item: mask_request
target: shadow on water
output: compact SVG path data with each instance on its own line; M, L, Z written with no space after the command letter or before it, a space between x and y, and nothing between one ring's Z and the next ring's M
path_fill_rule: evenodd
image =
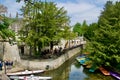
M87 70L89 69L84 69L84 67L78 63L75 59L77 55L75 56L69 60L65 62L65 63L55 70L50 71L43 73L45 74L40 74L40 76L50 76L54 78L51 80L116 80L110 76L105 76L98 71L94 72L96 73L91 73Z

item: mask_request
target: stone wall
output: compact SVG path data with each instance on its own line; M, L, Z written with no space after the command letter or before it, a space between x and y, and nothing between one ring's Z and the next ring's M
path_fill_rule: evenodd
M17 68L18 67L22 68L22 70L27 69L33 70L36 69L51 70L55 69L62 65L62 64L73 56L80 52L80 47L75 48L68 51L66 53L55 59L50 59L40 60L42 61L38 60L34 60L32 61L26 60L22 60L20 57L18 47L17 45L12 45L7 42L4 42L4 51L3 60L9 60L14 62ZM3 48L3 44L1 42L1 54L3 54L3 50L2 52Z
M46 60L42 61L44 60L40 61L31 61L25 60L21 60L21 63L20 63L22 67L24 67L26 69L31 69L29 70L37 69L50 70L56 69L57 68L62 65L62 64L73 56L80 52L80 47L76 48L75 48L71 50L70 50L58 58L56 59L50 59Z
M6 61L7 60L8 61L9 60L15 62L20 62L21 61L19 53L18 46L16 44L14 45L9 44L9 42L4 42L4 51L3 60Z

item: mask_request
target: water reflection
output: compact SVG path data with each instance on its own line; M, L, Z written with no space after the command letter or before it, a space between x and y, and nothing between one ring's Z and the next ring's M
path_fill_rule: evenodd
M57 69L52 71L46 72L43 74L40 75L45 76L50 76L54 78L51 80L116 80L110 76L106 76L102 75L99 71L94 73L91 73L87 70L89 69L84 69L84 67L78 63L75 59L76 56L74 57L73 58L66 62L61 66Z
M83 69L84 69L81 65L80 68L76 68L76 66L75 65L71 65L71 70L69 76L69 80L84 80L85 77L87 77L87 75L83 73Z

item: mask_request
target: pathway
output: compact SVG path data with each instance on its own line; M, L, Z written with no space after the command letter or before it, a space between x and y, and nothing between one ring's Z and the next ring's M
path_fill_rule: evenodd
M5 75L3 71L0 71L0 80L10 80L8 76L6 74Z

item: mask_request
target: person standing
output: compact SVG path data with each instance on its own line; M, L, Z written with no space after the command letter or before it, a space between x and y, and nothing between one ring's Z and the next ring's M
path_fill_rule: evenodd
M2 61L0 61L0 70L2 70L2 65L3 67Z

